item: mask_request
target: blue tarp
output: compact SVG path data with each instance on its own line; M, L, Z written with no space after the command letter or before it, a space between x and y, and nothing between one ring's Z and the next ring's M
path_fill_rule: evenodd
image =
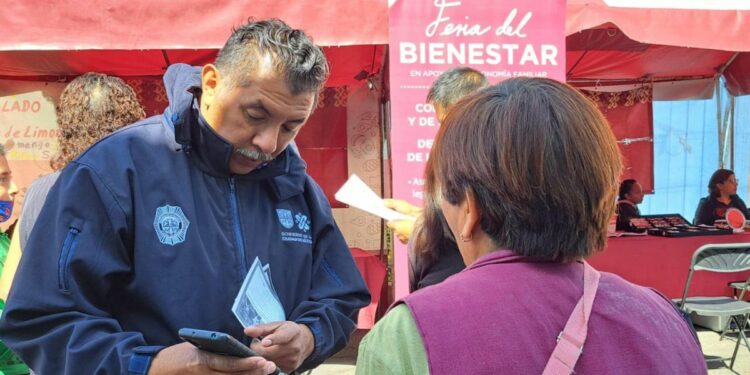
M692 221L699 199L707 194L707 185L711 175L719 166L719 148L717 124L717 106L715 97L710 100L653 102L654 130L654 182L655 194L646 196L641 206L642 214L655 214L678 213ZM747 202L750 197L750 102L750 96L736 97L735 107L734 160L734 171L739 182L738 195ZM728 104L727 93L722 90L722 104Z

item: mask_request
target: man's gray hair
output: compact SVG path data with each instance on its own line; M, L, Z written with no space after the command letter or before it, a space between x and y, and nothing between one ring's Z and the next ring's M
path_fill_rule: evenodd
M440 105L444 110L448 110L451 106L467 95L490 85L487 79L480 71L467 67L458 67L447 70L439 76L430 88L427 98L427 102Z
M318 92L323 86L329 75L329 67L321 48L313 43L311 39L301 30L291 28L278 18L258 21L251 20L233 31L223 48L219 51L215 64L221 74L228 78L230 87L245 86L249 84L252 74L257 66L257 62L268 56L272 59L274 69L278 73L283 75L290 91L295 95L304 92Z

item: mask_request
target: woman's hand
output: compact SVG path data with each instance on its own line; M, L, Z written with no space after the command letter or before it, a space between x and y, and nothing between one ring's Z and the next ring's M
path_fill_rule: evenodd
M387 226L393 231L395 236L404 244L408 243L414 230L415 224L415 220L403 219L405 220L394 220L387 222ZM422 208L411 204L403 200L391 199L385 199L384 202L385 206L405 215L417 218L422 214Z

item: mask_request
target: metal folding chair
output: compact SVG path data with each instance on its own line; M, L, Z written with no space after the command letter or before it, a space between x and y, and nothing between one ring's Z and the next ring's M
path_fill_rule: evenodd
M750 314L750 302L743 301L726 296L712 297L688 297L689 288L695 271L720 272L724 273L745 271L750 270L750 243L736 243L732 244L707 244L700 247L693 254L685 287L682 298L675 301L680 309L686 313L709 317L727 317L736 324L739 330L739 334L730 364L730 369L733 367L740 344L743 341L750 352L748 340L744 332L748 314ZM750 275L745 282L750 282ZM725 361L726 357L718 360Z
M747 282L739 281L735 281L737 282L732 282L727 285L733 289L733 294L736 299L743 300L745 295L748 290L747 286ZM722 329L719 341L722 341L726 334L731 328L731 320L728 320L725 324L723 329ZM737 294L739 290L739 296Z
M744 295L747 291L747 283L742 281L735 281L737 282L732 282L727 285L733 289L733 293L736 297L739 290L740 295L736 298L742 300L744 296Z

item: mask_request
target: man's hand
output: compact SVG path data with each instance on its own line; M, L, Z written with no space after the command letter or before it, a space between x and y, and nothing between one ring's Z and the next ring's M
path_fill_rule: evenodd
M414 230L415 222L411 220L393 220L388 222L387 221L387 226L393 231L395 236L403 243L407 244ZM391 199L384 199L384 205L389 208L393 209L398 212L415 218L419 217L422 213L422 208L411 204L403 200Z
M315 340L313 335L309 328L305 325L287 321L262 324L245 328L245 334L251 337L258 338L262 337L262 340L255 340L250 347L263 357L276 363L282 371L289 373L300 367L303 362L312 354L315 344Z
M276 368L275 364L261 357L241 358L214 354L200 350L191 344L186 342L165 348L158 353L154 358L148 373L150 375L195 374L229 374L265 375L274 372Z

